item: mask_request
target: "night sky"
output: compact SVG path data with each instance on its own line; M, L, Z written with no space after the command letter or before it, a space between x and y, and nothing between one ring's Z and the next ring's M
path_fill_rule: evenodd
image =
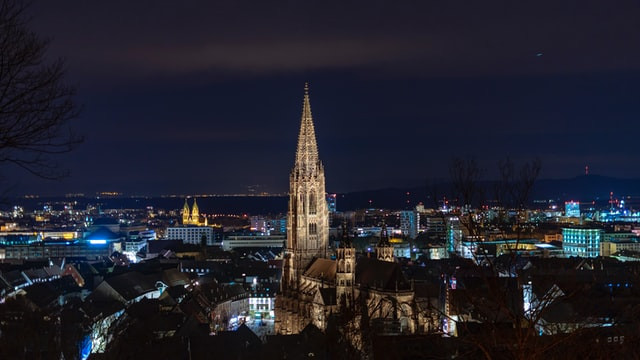
M592 173L620 177L640 177L640 152L636 140L640 131L640 3L633 1L426 1L245 1L124 1L36 0L31 8L33 29L53 41L48 54L66 58L68 82L76 86L83 112L73 127L87 138L79 149L60 158L73 172L70 178L50 183L6 168L5 176L17 193L59 194L69 192L121 191L130 194L237 193L254 184L269 192L286 192L293 162L305 80L311 82L311 102L321 158L325 165L328 192L341 192L393 186L418 186L427 180L447 178L451 158L475 156L490 177L498 160L507 156L517 160L541 158L543 178L562 178L582 175L588 163Z

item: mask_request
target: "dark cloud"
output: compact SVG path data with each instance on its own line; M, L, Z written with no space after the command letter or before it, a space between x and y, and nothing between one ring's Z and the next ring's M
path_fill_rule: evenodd
M488 168L506 155L519 159L541 157L546 178L578 175L588 162L593 171L615 176L640 176L631 163L640 161L632 145L638 132L640 60L640 5L634 1L514 1L253 1L239 0L174 2L164 1L125 1L85 2L74 0L38 1L32 6L34 29L52 40L50 54L67 59L69 81L77 85L84 112L76 127L88 137L81 149L63 158L73 171L73 177L46 187L51 192L114 190L140 193L175 192L236 192L256 183L271 191L286 191L287 173L292 163L304 81L312 80L312 105L330 191L342 191L393 185L416 185L428 178L445 178L451 157L473 155L483 160ZM43 188L38 180L17 175L25 192Z
M618 1L615 5L600 1L547 1L525 2L501 1L366 1L331 2L319 1L192 1L184 5L166 1L117 1L89 3L68 0L36 3L38 25L42 31L56 36L55 50L93 75L116 69L128 76L172 73L178 75L203 71L265 73L343 68L348 69L369 66L392 73L405 72L427 76L460 76L496 74L524 74L544 72L569 72L638 69L640 57L640 7L635 1Z

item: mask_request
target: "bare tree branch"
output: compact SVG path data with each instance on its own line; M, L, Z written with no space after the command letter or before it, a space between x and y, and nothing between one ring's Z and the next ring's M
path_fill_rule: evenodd
M64 83L64 62L60 59L50 62L46 62L45 55L50 41L41 39L29 29L29 19L25 14L28 4L20 0L3 0L0 5L0 162L12 163L34 175L49 179L56 179L68 175L68 171L55 162L51 156L68 152L77 147L82 141L82 137L75 134L68 127L69 122L78 116L79 110L73 100L76 91Z

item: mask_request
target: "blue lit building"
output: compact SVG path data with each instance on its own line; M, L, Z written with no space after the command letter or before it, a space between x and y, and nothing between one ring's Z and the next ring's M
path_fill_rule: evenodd
M400 212L400 226L402 233L411 239L415 239L418 235L419 213L412 210L406 210Z
M328 208L330 213L335 213L337 210L337 204L336 202L337 198L337 194L333 193L335 194L328 194L327 196L327 200Z
M569 202L565 202L565 216L568 217L578 217L578 219L581 215L580 210L580 204L579 202L571 201L567 201Z
M617 209L612 210L597 212L596 220L603 222L627 222L640 223L640 212L633 212L629 210L623 209L624 210Z
M119 242L125 238L113 231L108 227L104 226L100 226L95 228L92 233L86 234L84 240L91 244L110 244Z
M590 257L596 257L600 256L600 243L604 232L602 229L588 228L562 228L563 242L563 251L567 256Z
M459 248L460 243L462 242L463 232L460 226L459 218L455 217L449 217L447 220L447 229L446 248L449 253L455 253Z
M37 235L29 234L8 234L0 237L0 245L27 245L38 242L42 241L41 237Z
M107 243L91 243L87 241L71 240L72 241L59 240L57 241L49 241L25 245L14 245L0 246L0 259L40 259L57 258L76 257L94 260L109 256L112 252L112 247Z

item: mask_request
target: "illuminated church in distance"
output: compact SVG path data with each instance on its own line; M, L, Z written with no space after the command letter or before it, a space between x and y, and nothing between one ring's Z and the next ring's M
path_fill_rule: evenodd
M189 206L187 198L186 197L182 212L182 224L185 225L208 226L206 216L203 222L201 222L200 217L199 209L196 198L194 198L192 209Z

